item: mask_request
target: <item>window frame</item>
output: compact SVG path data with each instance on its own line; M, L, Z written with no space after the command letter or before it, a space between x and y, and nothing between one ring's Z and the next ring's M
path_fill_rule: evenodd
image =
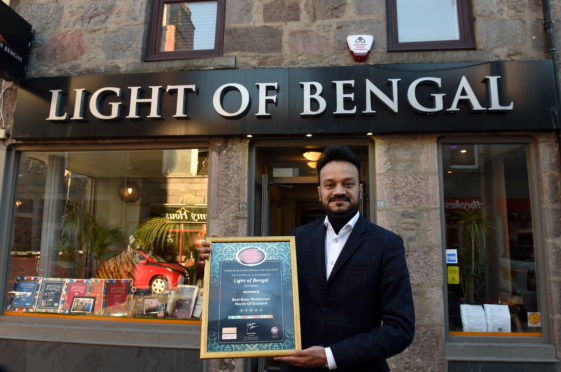
M517 136L513 135L482 137L484 136L476 136L449 135L438 137L438 162L439 186L441 203L440 207L442 268L442 277L445 284L447 279L446 248L446 225L444 205L444 174L442 148L448 144L520 144L526 146L529 192L531 199L530 205L532 216L536 273L538 297L538 301L542 315L542 325L541 336L525 336L524 334L499 336L493 334L487 335L459 335L451 334L450 329L448 303L448 286L443 284L444 326L446 347L445 356L447 360L463 360L466 356L475 357L481 353L481 343L485 343L492 348L485 352L490 360L494 360L495 354L509 353L509 346L505 350L503 345L517 341L527 344L527 349L521 348L519 356L520 360L531 360L537 355L544 360L553 358L551 345L543 345L550 342L551 338L549 316L550 310L547 297L548 287L546 273L544 235L541 211L539 168L535 145L531 136ZM537 354L533 354L538 350Z
M189 2L201 2L210 0L153 0L147 39L147 43L145 51L144 61L156 61L214 57L223 55L225 20L225 8L226 0L214 0L217 4L216 26L215 37L215 44L213 49L172 51L160 51L159 46L161 37L163 9L166 4Z
M10 257L10 250L6 248L0 256L0 307L0 339L14 339L30 341L38 341L59 342L75 344L112 345L121 346L171 348L180 349L199 349L200 339L200 320L146 319L97 316L87 316L30 312L14 314L6 311L7 299L5 295L7 288ZM202 147L210 149L211 143L202 139L194 141L177 141L172 143L165 141L125 143L121 142L109 143L102 147L98 144L87 142L66 143L57 145L41 144L23 144L12 146L6 150L5 161L5 178L3 184L4 197L0 201L0 242L9 247L13 237L15 195L18 176L19 163L22 153L38 151L49 152L72 151L123 151L146 150L171 150ZM213 166L209 158L209 168ZM121 332L115 333L117 327Z
M450 50L475 49L475 44L472 9L470 0L458 0L458 25L461 39L457 40L434 41L412 42L399 42L398 33L397 0L386 0L387 12L387 48L389 52L410 51L433 50Z

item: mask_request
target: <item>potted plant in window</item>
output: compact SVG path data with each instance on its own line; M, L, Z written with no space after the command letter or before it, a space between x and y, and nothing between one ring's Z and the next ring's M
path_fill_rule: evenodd
M106 228L97 223L94 216L80 203L75 201L69 201L65 207L65 211L61 219L62 220L59 243L59 251L62 261L66 262L66 266L69 275L76 278L89 277L96 270L92 266L100 264L108 250L109 246L122 240L122 233L120 229L116 228Z
M480 257L485 248L485 243L487 232L491 226L486 220L485 215L483 210L475 209L466 209L457 212L457 222L460 228L462 239L462 243L459 256L460 266L460 280L464 301L469 304L475 303L475 287L476 283L482 276L482 267Z

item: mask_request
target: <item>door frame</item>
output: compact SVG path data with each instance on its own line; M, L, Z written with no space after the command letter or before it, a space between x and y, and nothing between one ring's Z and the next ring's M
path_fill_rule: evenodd
M372 136L366 136L362 137L326 138L317 139L313 138L297 139L293 138L273 139L254 139L249 143L248 156L248 202L247 209L248 213L247 236L255 236L256 232L255 226L257 224L261 225L262 213L262 186L261 175L257 173L257 161L256 157L258 149L269 147L302 147L303 150L305 146L324 147L335 144L342 144L350 146L363 146L367 148L367 164L362 163L363 169L366 165L367 173L361 181L366 182L368 188L364 190L366 200L365 213L371 222L376 222L376 203L372 202L375 200L375 154L374 141ZM269 175L269 181L273 178Z

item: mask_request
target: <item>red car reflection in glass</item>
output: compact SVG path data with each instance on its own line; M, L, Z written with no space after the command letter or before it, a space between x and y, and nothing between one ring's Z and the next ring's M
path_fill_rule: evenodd
M167 262L163 258L140 251L135 251L138 261L135 272L134 279L134 286L138 289L151 289L153 293L162 293L167 290L177 288L177 284L183 284L187 273L184 267L176 263Z

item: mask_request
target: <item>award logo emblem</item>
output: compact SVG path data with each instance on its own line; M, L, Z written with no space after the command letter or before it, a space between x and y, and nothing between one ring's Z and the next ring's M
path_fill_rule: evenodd
M259 248L255 247L248 247L244 248L237 252L236 258L239 263L246 266L256 266L260 264L266 260L266 256L264 251Z

